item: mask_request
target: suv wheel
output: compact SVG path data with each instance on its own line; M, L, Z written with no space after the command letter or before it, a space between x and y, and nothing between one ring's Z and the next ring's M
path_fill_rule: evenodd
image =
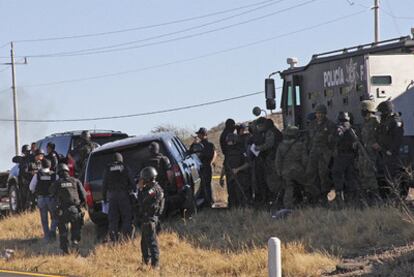
M18 190L15 184L10 187L9 194L10 211L13 215L14 214L18 213L21 209L20 204L20 198Z

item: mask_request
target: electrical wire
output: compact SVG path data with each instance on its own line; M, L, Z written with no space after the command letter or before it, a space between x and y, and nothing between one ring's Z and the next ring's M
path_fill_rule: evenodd
M136 69L129 70L105 74L92 76L84 78L79 78L63 80L58 81L41 83L29 85L23 85L22 88L44 87L65 84L70 83L81 82L106 78L118 76L145 71L168 66L185 63L221 54L231 52L261 44L275 40L281 38L286 37L303 32L315 29L337 22L359 15L366 12L365 10L351 14L340 17L334 19L310 26L290 32L289 32L264 39L248 43L225 49L208 53L202 55L174 61L149 66Z
M307 5L320 0L308 0L308 1L283 9L277 11L236 23L213 29L197 33L187 35L170 39L158 41L150 43L133 46L129 47L119 48L108 50L85 52L81 51L88 51L88 49L65 52L60 52L45 54L34 54L21 56L21 57L36 58L45 58L82 56L99 54L116 52L147 47L157 45L168 43L180 40L192 38L228 29L260 20L291 10L300 7ZM105 46L110 48L112 46Z
M103 50L125 46L153 40L178 34L183 33L190 31L199 29L222 22L230 20L237 17L251 13L256 11L282 2L287 0L281 0L274 2L251 9L240 13L225 17L220 19L194 26L179 30L149 37L137 40L130 41L122 43L114 44L105 46L89 48L79 50L56 53L59 54L75 54Z
M202 107L212 105L228 102L257 95L265 93L262 91L258 91L260 92L255 92L228 98L206 102L197 104L178 107L153 111L134 114L100 117L88 118L66 119L22 119L18 120L19 122L34 123L50 123L73 122L98 121L105 120L120 119L138 117L153 115L173 112ZM11 119L6 119L2 118L4 119L0 119L0 122L11 122L15 120Z
M96 37L128 32L153 28L166 26L181 23L187 22L215 16L232 12L252 7L257 6L271 2L275 0L267 0L234 8L228 9L223 10L202 15L196 16L170 21L148 25L140 26L129 28L110 31L93 33L74 35L68 36L52 37L29 39L15 40L16 43L41 42L48 41L53 41L70 39L74 39L92 37Z

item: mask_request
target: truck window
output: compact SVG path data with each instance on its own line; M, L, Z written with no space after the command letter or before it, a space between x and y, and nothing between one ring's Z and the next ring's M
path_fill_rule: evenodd
M296 106L300 106L301 104L301 93L300 86L295 86L296 102Z
M389 75L384 75L380 76L373 76L371 77L371 81L372 85L381 86L391 85L392 83L392 77Z

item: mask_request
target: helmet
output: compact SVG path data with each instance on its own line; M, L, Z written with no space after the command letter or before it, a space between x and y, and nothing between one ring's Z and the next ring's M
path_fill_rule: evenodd
M377 108L377 111L383 114L388 114L393 112L394 108L394 106L391 101L387 100L380 103Z
M30 150L31 150L29 145L23 145L21 149L21 152L24 153L30 152Z
M351 118L348 112L345 112L341 111L340 113L339 111L337 118L338 122L350 122Z
M160 147L159 143L158 143L154 141L155 142L150 143L149 147L148 147L150 152L153 154L158 154L160 151Z
M283 135L289 138L291 138L296 137L299 133L299 128L295 126L290 126L290 125L284 130Z
M153 167L144 167L140 172L140 179L141 179L145 182L150 182L155 180L158 174L156 169Z
M59 163L58 168L58 173L65 172L69 173L70 171L68 165L64 163Z
M226 143L226 144L231 145L235 145L237 143L238 139L238 135L234 133L230 133L228 134L227 135L225 139Z
M254 107L252 111L254 113L252 114L256 116L260 116L260 115L262 111L261 108L256 106L257 107Z
M327 107L323 104L318 104L315 109L315 112L318 113L327 114Z
M37 149L35 152L35 156L42 155L44 155L44 151L41 149Z
M82 130L81 137L82 138L86 140L90 140L91 136L90 132L85 130L83 132Z
M366 111L374 113L376 112L376 107L375 102L374 102L370 100L365 100L361 102L361 109L362 111Z
M264 117L259 117L256 121L256 129L258 132L262 132L266 130L267 124L267 119Z
M207 135L207 129L203 127L202 127L195 133L198 135Z
M47 169L45 168L50 168L51 166L51 162L47 159L43 159L41 162L41 164L42 168Z
M121 154L117 152L118 153L115 153L113 157L115 162L123 162L123 158L122 154Z

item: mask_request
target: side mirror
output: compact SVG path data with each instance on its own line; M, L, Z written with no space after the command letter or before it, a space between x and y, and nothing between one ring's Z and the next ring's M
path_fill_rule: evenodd
M275 102L276 94L275 82L273 78L268 78L266 79L265 80L265 93L266 103L266 107L268 110L272 110L276 109L276 100Z
M23 161L23 157L21 156L15 156L12 158L12 162L15 163L19 164Z

